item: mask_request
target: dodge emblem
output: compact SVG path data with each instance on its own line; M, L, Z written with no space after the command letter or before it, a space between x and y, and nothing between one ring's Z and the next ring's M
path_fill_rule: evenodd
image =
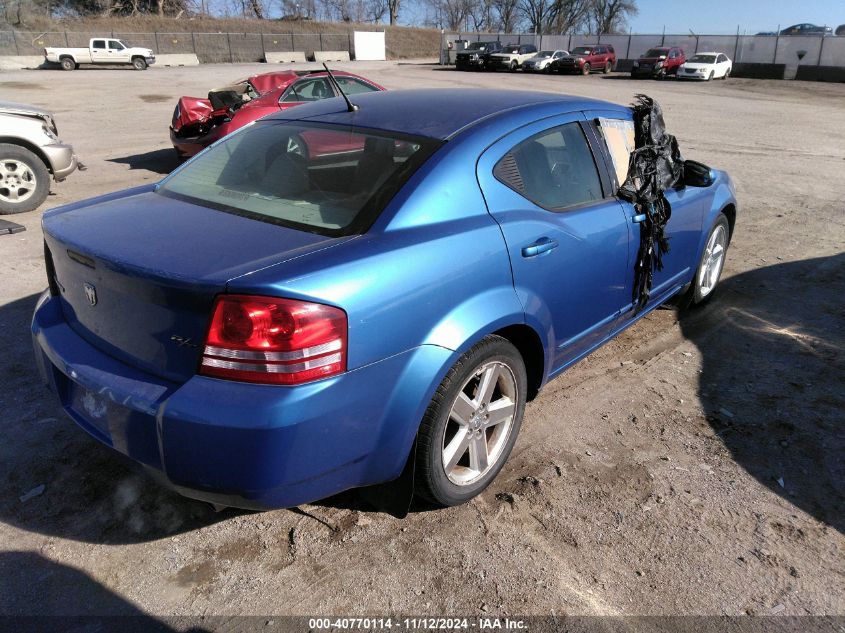
M84 286L85 294L91 306L95 306L97 303L97 296L96 289L93 285L89 283L85 283Z

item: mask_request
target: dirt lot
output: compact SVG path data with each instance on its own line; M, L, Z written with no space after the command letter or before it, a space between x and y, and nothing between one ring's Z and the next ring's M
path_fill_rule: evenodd
M529 406L516 450L498 479L480 498L462 507L436 511L419 509L403 520L373 511L354 492L298 509L262 513L214 512L205 505L178 497L93 440L67 419L36 378L27 327L35 299L45 285L38 211L16 217L28 231L0 238L0 602L0 614L147 614L151 615L320 614L531 614L630 615L845 614L845 253L845 85L735 80L705 84L632 81L623 76L551 77L459 73L424 64L362 63L349 66L392 89L478 85L569 92L627 103L640 91L659 99L686 156L729 170L737 184L741 209L719 297L706 308L679 316L674 310L659 310L553 382ZM175 165L166 130L176 98L267 67L255 65L151 70L143 73L122 70L26 71L0 74L1 98L47 106L90 169L54 187L49 206L158 179ZM44 493L22 502L19 498L42 484Z

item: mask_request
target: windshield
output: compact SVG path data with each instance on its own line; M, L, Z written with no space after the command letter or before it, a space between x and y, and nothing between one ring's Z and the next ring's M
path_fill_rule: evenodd
M655 48L647 51L647 53L642 57L648 58L665 56L668 54L668 50L665 49Z
M687 60L689 64L690 63L712 64L716 62L716 56L712 55L694 55L691 59Z
M365 231L409 177L441 145L438 141L367 129L302 122L281 122L269 121L246 127L199 155L164 181L156 191L160 194L181 198L194 203L260 220L327 235L346 235Z
M590 55L593 48L581 46L573 49L571 53L573 55Z
M486 49L488 45L486 42L475 42L470 44L467 48L467 50L471 50L475 51L482 50L486 50Z
M546 50L542 51L539 51L536 55L536 57L541 58L546 58L551 57L554 53L554 51L551 51Z
M502 49L502 54L519 54L519 46L507 46Z

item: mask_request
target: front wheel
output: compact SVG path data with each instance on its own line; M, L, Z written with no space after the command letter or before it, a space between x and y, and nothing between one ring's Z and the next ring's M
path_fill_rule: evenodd
M589 63L585 63L582 68L581 71L582 75L588 75L590 74L590 70L591 68Z
M48 170L40 158L27 149L13 144L0 144L0 215L26 212L35 209L43 203L49 193L50 187Z
M519 431L525 408L527 381L524 363L517 349L506 339L496 336L487 336L462 356L449 371L438 388L424 416L418 435L416 459L415 492L428 500L442 506L454 506L468 501L483 491L501 470L511 451Z
M135 70L141 71L147 69L147 64L144 58L137 57L132 60L132 64Z
M714 293L721 276L729 243L730 232L729 223L725 215L720 212L709 235L693 281L692 294L692 304L701 304L708 300Z
M711 71L707 79L707 81L711 81L714 77L715 74L714 71Z
M512 60L509 66L509 70L510 72L514 72L517 70L518 66L517 62Z

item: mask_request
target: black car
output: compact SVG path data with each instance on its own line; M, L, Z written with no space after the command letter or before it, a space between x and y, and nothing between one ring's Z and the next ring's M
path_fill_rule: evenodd
M820 26L808 23L801 23L785 28L780 31L780 35L828 35L832 34L832 27Z
M490 41L486 42L476 42L470 43L466 49L459 51L456 55L456 70L481 70L485 68L489 61L489 56L494 53L501 51L502 47L501 43L497 41Z

